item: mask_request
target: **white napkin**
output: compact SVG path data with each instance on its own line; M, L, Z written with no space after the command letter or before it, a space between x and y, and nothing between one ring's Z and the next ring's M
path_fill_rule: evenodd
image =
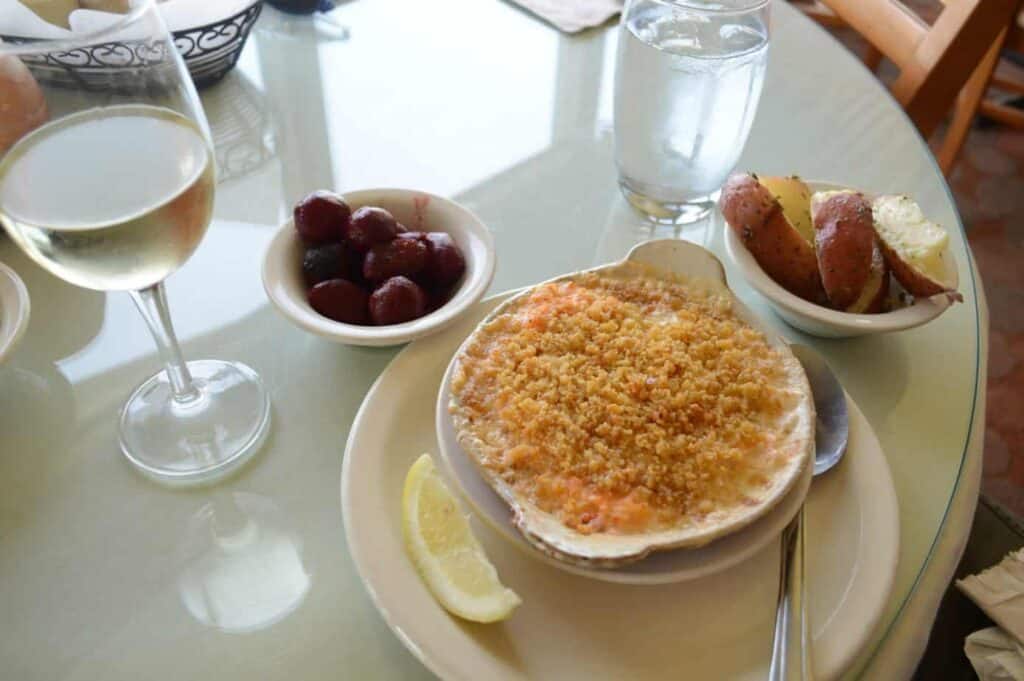
M998 564L976 575L971 575L956 582L957 587L981 608L999 626L983 630L970 635L965 642L965 653L983 681L1024 681L1024 613L1024 547L1009 554Z
M966 638L964 651L981 681L1024 681L1024 649L1018 641L998 627L991 627L973 633Z
M623 0L512 0L517 4L521 6L565 32L574 33L590 27L600 25L621 11L623 4Z
M972 575L956 582L957 587L970 598L1001 627L1019 641L1024 641L1024 547L1009 554L998 564L977 575Z
M0 35L5 35L25 37L36 37L44 39L57 39L69 36L71 31L46 22L25 6L15 0L14 2L0 2Z

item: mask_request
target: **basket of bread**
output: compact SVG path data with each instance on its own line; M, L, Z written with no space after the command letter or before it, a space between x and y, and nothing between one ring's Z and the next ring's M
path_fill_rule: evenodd
M203 87L219 81L234 67L262 8L262 0L222 0L215 2L200 0L160 0L158 7L197 87ZM135 0L20 0L0 5L0 42L13 43L72 40L78 36L94 34L116 26L121 17L139 5ZM108 39L101 38L85 46L59 47L22 58L39 81L51 84L72 83L94 83L98 88L109 82L110 69L133 69L146 61L150 47L114 30Z

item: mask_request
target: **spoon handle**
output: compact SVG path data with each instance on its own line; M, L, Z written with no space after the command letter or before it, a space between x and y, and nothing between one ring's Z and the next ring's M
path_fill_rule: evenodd
M804 541L804 506L782 532L779 591L771 662L769 672L769 681L811 681L809 640L805 604Z

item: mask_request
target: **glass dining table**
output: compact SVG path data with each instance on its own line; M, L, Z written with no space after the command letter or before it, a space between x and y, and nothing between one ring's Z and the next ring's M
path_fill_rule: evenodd
M499 263L491 294L622 257L636 242L677 235L722 254L737 294L787 337L812 344L826 357L879 436L899 499L900 553L894 588L882 620L843 678L900 679L912 674L969 531L981 474L988 311L952 196L922 139L881 85L839 44L783 1L773 6L773 35L764 94L739 167L915 196L928 214L949 228L965 301L923 328L847 341L811 339L786 326L727 263L718 218L680 231L648 225L628 207L618 190L612 151L612 97L616 33L613 26L567 36L501 0L375 1L347 2L320 18L292 17L266 7L233 73L201 93L216 147L218 182L214 223L195 255L166 285L185 356L239 359L259 371L273 397L273 429L261 453L235 475L213 487L169 490L142 478L126 463L117 446L117 412L134 386L161 366L129 296L74 289L31 264L7 238L0 239L0 258L25 280L33 303L28 332L0 370L0 672L4 679L411 679L431 676L388 628L364 590L346 547L338 492L343 453L351 423L365 394L400 348L358 348L334 344L295 328L269 306L259 279L263 250L298 198L316 188L410 187L452 197L479 214L495 236ZM260 533L260 555L203 551L217 530L244 529L255 519Z

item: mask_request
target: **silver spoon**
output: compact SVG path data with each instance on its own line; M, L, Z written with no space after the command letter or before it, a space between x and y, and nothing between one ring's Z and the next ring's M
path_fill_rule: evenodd
M780 580L772 655L768 681L811 681L810 643L805 603L804 542L805 534L804 511L802 507L783 531L780 567ZM835 466L846 452L849 434L848 414L843 389L823 358L814 350L806 346L794 344L789 347L803 366L811 388L816 411L814 478Z

